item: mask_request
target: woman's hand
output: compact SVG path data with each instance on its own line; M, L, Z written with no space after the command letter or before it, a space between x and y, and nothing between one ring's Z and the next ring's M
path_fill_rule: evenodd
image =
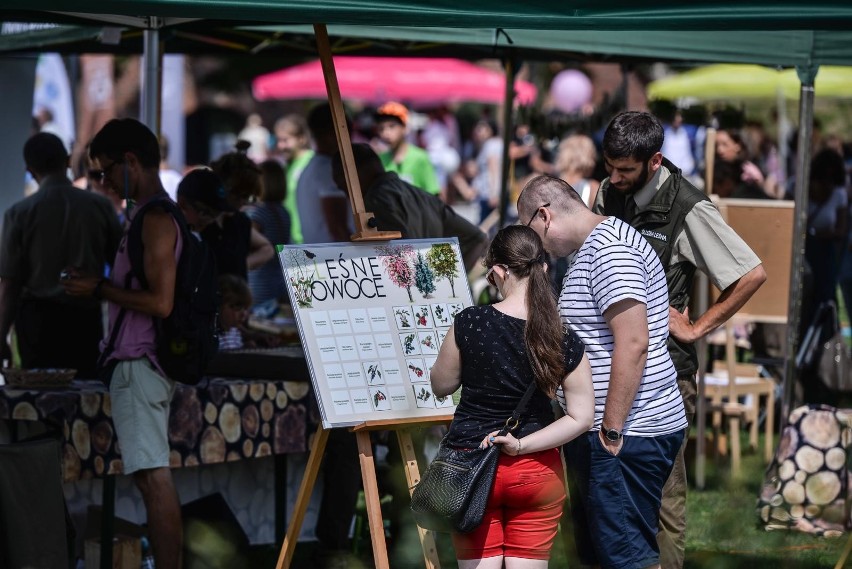
M745 182L751 182L760 185L764 184L764 176L760 169L752 162L747 161L742 164L742 170L741 179Z
M480 445L480 448L484 449L497 444L501 445L501 452L510 456L517 456L520 454L522 446L521 440L516 438L510 433L508 433L504 436L498 436L498 431L494 431L485 437Z

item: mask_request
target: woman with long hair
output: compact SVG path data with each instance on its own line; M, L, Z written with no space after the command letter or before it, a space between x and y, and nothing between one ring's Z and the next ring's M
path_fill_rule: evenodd
M716 134L716 160L730 165L739 172L739 182L740 188L733 197L754 197L754 193L763 192L769 197L777 197L777 182L773 176L767 177L755 163L751 161L745 139L739 131L732 129L720 129Z
M445 443L463 450L499 444L501 449L496 476L481 525L469 534L452 534L460 569L480 568L537 569L546 568L565 499L562 468L558 447L590 429L594 414L594 399L590 367L579 337L562 326L548 277L543 244L533 229L515 225L499 230L486 254L487 277L499 290L504 300L492 305L470 307L457 314L431 371L432 392L440 398L464 387ZM538 386L521 416L519 427L507 436L495 436L517 405L532 381ZM567 413L555 421L551 402L561 389L567 402Z

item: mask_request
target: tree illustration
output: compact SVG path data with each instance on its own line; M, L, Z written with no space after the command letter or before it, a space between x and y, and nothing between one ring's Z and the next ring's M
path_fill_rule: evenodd
M312 308L312 289L313 283L318 273L315 265L315 270L311 271L309 265L303 265L296 251L292 250L288 250L288 258L286 261L287 274L293 289L298 306L302 308ZM315 255L304 249L302 252L307 259L313 259Z
M455 297L454 284L454 280L458 275L457 265L459 259L451 245L447 243L433 244L426 256L427 261L433 273L438 280L445 278L449 281L451 288L452 296Z
M414 283L414 273L408 260L415 254L413 248L409 245L396 246L388 245L376 247L376 250L382 258L382 262L392 282L397 286L407 290L410 302L414 302L411 292L411 287Z
M436 289L434 282L434 275L428 264L422 254L418 251L415 263L415 285L419 292L423 295L424 299L432 298L432 294Z

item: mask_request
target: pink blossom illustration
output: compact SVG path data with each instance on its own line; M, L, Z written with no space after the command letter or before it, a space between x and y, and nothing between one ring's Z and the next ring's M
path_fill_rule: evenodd
M413 302L411 287L414 283L414 273L410 261L414 256L414 249L409 245L384 245L376 247L377 254L382 258L382 262L393 284L401 288L405 288L409 296L409 300Z

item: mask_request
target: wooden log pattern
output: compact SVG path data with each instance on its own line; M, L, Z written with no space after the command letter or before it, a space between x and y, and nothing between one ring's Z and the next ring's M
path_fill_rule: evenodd
M788 529L825 536L838 535L852 526L846 503L852 496L852 490L849 486L850 474L847 468L847 457L852 439L852 413L825 406L814 405L799 407L791 413L789 424L784 428L774 460L768 469L758 500L757 514L767 529Z
M199 386L178 385L172 402L170 420L170 466L178 468L280 454L307 452L309 433L313 433L321 419L309 383L215 378ZM120 449L112 423L110 399L106 387L98 382L74 382L71 388L59 390L7 390L0 387L0 419L38 420L53 426L63 438L63 480L67 482L121 473L122 467Z

